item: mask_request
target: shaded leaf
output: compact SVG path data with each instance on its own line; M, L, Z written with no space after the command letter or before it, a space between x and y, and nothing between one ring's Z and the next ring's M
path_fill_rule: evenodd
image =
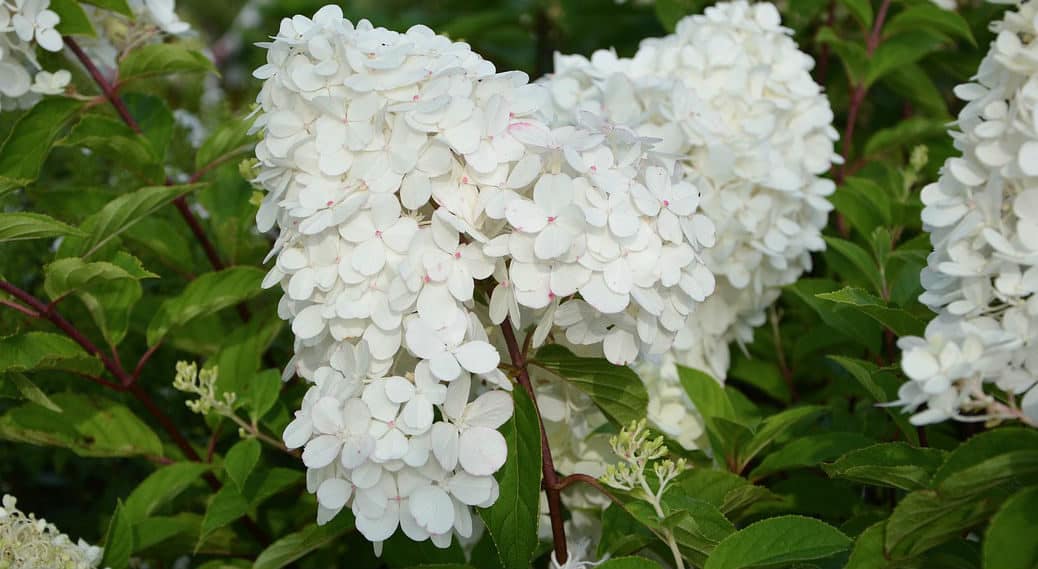
M129 563L129 559L134 547L132 525L123 513L123 504L120 499L106 533L102 558L99 565L111 569L126 569Z
M259 461L261 452L261 443L255 439L247 439L238 442L228 451L224 458L224 468L228 476L239 490L244 489L246 481Z
M806 436L795 439L783 447L767 455L757 467L750 474L750 479L758 479L779 471L807 467L818 466L821 462L834 459L852 450L872 445L875 441L859 433L851 432L833 432Z
M55 28L61 35L82 35L92 37L96 37L96 33L92 24L88 16L76 0L50 0L48 9L54 12L59 16L60 20Z
M45 99L33 106L31 110L21 117L0 149L0 195L11 189L26 185L36 180L51 148L67 122L82 108L85 103L73 99L56 97Z
M899 336L922 335L925 329L926 323L904 309L892 306L875 296L862 289L848 287L838 291L818 294L817 297L824 300L851 306L879 322Z
M261 292L260 284L264 275L262 270L254 267L238 266L202 275L190 283L178 296L166 300L160 307L148 326L147 343L152 346L171 330L187 323L199 316L212 313L235 305L255 296Z
M211 468L208 464L192 462L180 462L161 467L150 475L135 488L127 498L124 507L123 513L133 525L141 522L150 516L158 509L175 498L188 487L196 481L200 476Z
M992 518L983 542L983 559L984 567L990 569L1032 569L1038 566L1038 540L1034 539L1034 528L1038 527L1038 486L1032 486L1018 492L1008 499Z
M289 534L277 540L264 550L256 559L252 569L279 569L294 562L309 553L328 545L353 528L353 518L345 512L340 514L326 525L322 526L311 525L298 532Z
M705 564L705 569L741 569L765 565L788 564L794 562L821 559L842 552L849 548L851 540L836 528L816 519L798 516L781 516L757 522L731 535L719 544Z
M926 488L931 477L943 461L945 452L935 449L914 447L901 442L894 442L875 445L851 451L830 464L822 465L829 477L838 477L869 485L885 486L906 490L914 490Z

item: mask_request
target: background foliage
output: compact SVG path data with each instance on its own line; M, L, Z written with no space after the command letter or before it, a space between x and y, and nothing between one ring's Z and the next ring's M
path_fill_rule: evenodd
M255 436L278 438L305 388L298 380L281 385L279 370L291 355L291 336L275 315L276 294L258 290L269 239L252 229L256 201L237 164L251 152L245 117L259 84L249 77L262 52L249 46L276 28L280 17L313 12L322 2L289 0L261 3L254 17L239 16L243 1L180 0L179 12L200 31L196 40L140 48L121 61L119 89L141 132L129 129L103 100L85 103L55 97L32 110L0 115L0 276L43 301L41 305L3 294L32 313L0 307L0 488L73 535L107 546L106 563L115 569L146 560L149 567L168 567L187 554L190 567L392 567L466 563L458 545L445 552L395 536L379 561L345 516L319 529L297 457ZM944 130L958 108L950 89L971 76L992 38L987 26L1002 10L990 4L968 5L948 13L923 0L790 0L779 7L801 46L816 58L815 76L831 97L846 164L834 170L836 214L813 272L787 289L753 342L735 355L727 387L685 369L682 381L704 417L711 451L686 455L695 465L665 496L666 521L692 565L728 569L759 566L1021 568L1038 564L1033 535L1038 507L1038 432L1017 427L951 423L916 429L897 411L875 405L893 398L900 382L895 336L920 333L931 314L915 300L929 244L920 227L918 193L953 150ZM595 0L426 1L360 0L344 6L347 16L400 30L418 22L467 42L502 69L524 69L534 77L550 71L553 51L586 54L609 45L630 56L640 39L665 34L679 17L703 8L696 0L664 0L648 5ZM666 554L657 519L640 515L636 499L620 496L628 504L607 509L600 555ZM217 413L193 415L172 385L174 363L182 358L219 366L218 392L237 392L233 406L240 425ZM516 538L506 545L508 568L546 564L547 547ZM502 565L489 538L477 545L471 564L482 569ZM585 386L615 381L615 375L584 364L576 380ZM178 209L189 208L215 248L203 249ZM195 114L209 133L200 141L173 109ZM509 442L527 435L536 422L518 412ZM92 356L62 328L58 314L97 350ZM505 468L515 484L539 475L536 468ZM73 78L78 93L99 93L82 71ZM644 567L648 561L616 559L603 568ZM514 531L489 512L490 531ZM196 52L210 45L215 66ZM559 370L576 367L556 352ZM529 509L532 493L516 497Z

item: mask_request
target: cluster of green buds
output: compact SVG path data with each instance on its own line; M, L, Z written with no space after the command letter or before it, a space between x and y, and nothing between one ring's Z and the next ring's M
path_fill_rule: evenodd
M218 367L213 367L199 371L197 364L193 362L179 361L176 365L176 374L172 386L179 391L199 396L196 400L190 400L186 402L187 407L196 413L204 415L214 410L221 415L233 414L233 407L236 400L236 394L232 392L223 393L221 397L216 394L216 382L219 376Z
M102 549L88 544L82 540L74 544L70 538L44 519L37 519L32 513L26 514L17 509L17 499L10 495L4 495L0 504L0 569L46 568L51 569L96 569L102 557Z
M669 453L663 436L652 437L652 433L646 426L646 419L633 421L609 441L613 451L622 461L608 466L602 478L603 482L612 487L626 491L640 489L646 492L650 501L659 499L670 482L686 469L687 464L684 459L673 460L667 457ZM657 479L657 491L651 492L644 473L650 464Z

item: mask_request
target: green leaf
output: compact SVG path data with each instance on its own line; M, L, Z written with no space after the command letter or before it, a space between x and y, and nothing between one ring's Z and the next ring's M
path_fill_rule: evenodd
M204 54L181 43L161 43L147 45L133 50L120 61L119 68L119 77L122 82L150 77L175 73L204 72L216 72L214 65Z
M927 324L904 309L889 305L879 298L862 289L848 287L835 292L818 294L817 297L824 300L851 306L879 322L899 336L922 335Z
M326 525L322 526L311 525L298 532L289 534L273 543L262 552L256 559L252 569L280 569L290 564L311 552L321 548L337 540L344 534L353 528L353 518L346 513L341 513Z
M280 371L275 369L268 369L254 376L245 393L246 405L251 420L258 422L274 406L279 396L283 384Z
M61 408L56 404L38 387L28 378L24 375L20 373L12 373L7 376L24 399L29 401L54 412L61 413Z
M0 339L0 373L13 372L24 372L44 369L74 371L92 374L100 373L103 366L100 360L90 355L78 344L66 336L42 332L30 332Z
M56 237L70 235L84 235L80 230L43 214L26 212L16 212L12 213L0 213L0 243L16 241Z
M645 417L648 403L648 395L639 377L628 367L614 365L603 358L588 358L575 356L566 348L556 345L547 345L537 351L535 360L531 362L558 375L589 395L608 417L620 425Z
M996 508L997 503L988 497L975 500L950 500L941 498L937 493L931 490L922 490L910 493L898 503L886 524L884 541L887 558L902 559L915 557L943 543L960 535L965 531L987 519Z
M134 549L133 532L130 522L123 512L123 504L120 499L109 525L104 542L103 555L99 566L109 569L124 569L128 566L131 553Z
M148 326L147 335L148 345L153 345L173 329L189 322L199 316L212 313L237 304L255 296L263 291L259 287L265 272L255 267L239 266L216 272L207 273L197 278L189 284L180 295L166 300L160 307Z
M874 445L852 451L842 456L831 464L826 464L822 467L830 477L839 477L863 484L892 487L904 490L916 490L926 488L931 477L943 461L945 452L935 449L914 447L901 442L893 442Z
M883 544L885 525L885 521L874 524L862 532L856 539L847 564L843 569L878 569L887 566Z
M50 0L49 9L59 15L60 21L55 28L61 35L83 35L92 37L96 37L96 33L92 24L88 16L76 0Z
M164 165L168 147L172 137L175 120L171 111L165 100L157 96L138 93L127 93L123 98L131 114L137 122L154 155L160 163Z
M261 443L255 439L247 439L238 442L228 451L224 459L224 468L230 478L239 490L244 490L246 481L259 461L261 451Z
M200 476L211 468L208 464L193 462L178 462L160 468L151 474L134 489L125 501L123 513L132 525L142 522L165 504L170 502L197 480Z
M663 498L662 508L666 518L661 520L652 506L646 502L639 500L628 501L625 505L630 514L652 531L661 539L665 539L663 529L670 529L684 556L688 557L696 566L701 566L719 544L736 530L718 508L704 501L676 492L667 492Z
M928 73L919 64L908 64L891 69L881 80L882 84L892 90L898 96L907 100L916 106L918 110L933 117L950 119L945 98Z
M963 39L976 47L976 41L970 29L969 23L957 11L945 10L932 3L920 3L907 8L896 15L884 25L883 31L885 35L892 36L918 29L923 29Z
M850 241L833 237L824 237L829 250L825 255L831 262L836 261L832 257L835 255L849 263L866 282L870 283L874 291L878 292L883 290L883 281L879 271L879 267L867 250ZM835 269L846 278L851 279L856 276L849 267L839 266Z
M515 407L514 416L499 429L506 439L508 452L505 464L496 474L500 489L500 497L493 505L479 511L492 537L504 569L527 569L538 544L537 532L541 478L541 432L536 409L533 402L525 390L516 388L513 392Z
M871 30L874 16L870 0L840 0L840 4L844 6L861 25L862 30Z
M109 262L86 262L78 256L60 259L46 266L44 288L50 298L56 301L66 295L75 295L87 308L109 345L114 346L121 342L128 330L130 313L143 294L138 281L145 278L154 278L158 276L142 268L139 260L126 253L120 252Z
M216 386L217 395L233 392L239 395L236 402L245 405L249 410L251 419L259 420L273 404L271 397L276 397L281 387L280 374L276 373L272 381L268 373L259 374L263 356L283 326L282 320L275 318L257 318L251 319L248 323L237 328L226 338L215 358L211 359L219 369L219 375Z
M79 121L65 138L60 141L60 145L86 148L131 170L143 181L150 184L161 184L164 178L162 159L144 136L135 132L119 119L109 116L97 114L88 114Z
M252 118L246 118L229 121L218 127L200 146L195 158L195 170L200 171L232 156L249 150L254 142L254 137L248 134L253 122Z
M641 557L619 557L610 559L600 565L596 565L597 569L663 569L657 562Z
M763 460L750 474L751 480L758 479L779 471L799 468L816 466L822 462L834 459L852 450L872 445L875 441L859 433L853 432L829 432L797 438L780 449L769 454Z
M197 516L158 516L147 518L133 524L134 551L142 551L180 535L197 533L199 526L199 520Z
M991 519L983 541L983 562L985 569L1033 569L1038 566L1038 540L1034 539L1034 530L1038 525L1038 486L1032 486L1018 492L1008 499Z
M869 57L864 46L858 43L844 40L830 27L822 27L817 33L815 39L817 43L830 46L833 51L840 59L848 76L853 84L859 84L863 82L866 76L866 70L869 65Z
M780 436L788 433L801 423L815 418L827 408L819 406L803 406L786 410L770 416L765 419L749 441L739 449L738 454L739 471L741 472L757 454L766 448Z
M871 85L892 71L905 65L915 63L933 52L938 50L945 41L944 36L917 28L886 38L875 50L869 63L865 85Z
M64 447L81 456L90 457L111 457L140 455L153 456L163 456L163 448L161 442L155 433L125 406L99 396L64 392L50 396L52 400L62 411L56 412L32 403L11 409L0 418L0 438L31 444Z
M893 152L912 147L932 138L945 136L948 130L948 125L945 120L919 116L914 116L901 121L889 128L878 130L868 139L863 153L867 156L874 156L880 154ZM935 10L945 13L945 11L933 6Z
M126 0L79 0L80 2L92 5L128 16L133 17L134 15Z
M202 546L208 538L214 532L246 514L250 508L255 508L274 495L299 482L303 475L297 469L276 467L254 470L245 482L244 486L240 491L234 483L226 485L210 499L200 531L196 548Z
M65 239L60 250L66 256L78 256L87 257L124 232L140 220L170 203L177 198L202 187L206 184L195 184L191 185L146 187L128 194L122 195L106 204L101 210L87 218L79 228L88 235L85 239L73 237Z
M852 540L837 529L819 520L798 516L782 516L767 519L753 524L731 535L719 544L707 561L704 569L741 569L766 565L777 565L825 558L847 550Z
M1038 448L1038 430L1028 428L1012 427L1004 427L981 433L969 439L949 454L947 458L935 474L931 482L931 487L938 487L946 483L952 476L1004 454L1020 451L1026 451Z
M67 122L82 108L85 103L74 99L54 97L42 100L21 117L0 149L0 195L11 189L26 185L38 179L43 164L56 140Z
M1002 485L1015 482L1019 484L1024 484L1038 480L1038 449L1028 449L1008 452L989 458L978 464L959 471L943 480L936 489L943 496L961 498L972 497Z
M842 367L855 379L859 382L875 403L886 403L892 399L892 394L887 393L876 381L874 377L876 366L870 362L847 357L831 355L827 357ZM919 445L918 433L915 427L911 425L905 414L893 407L885 406L884 409L891 418L908 441L915 446Z
M816 294L835 291L840 285L834 281L824 279L802 278L786 289L818 314L827 327L831 329L832 334L843 337L860 345L875 353L881 349L881 328L872 318L848 307L819 299Z
M731 420L736 420L738 416L724 388L718 381L708 374L699 370L679 365L677 369L681 384L698 411L705 416L725 418Z

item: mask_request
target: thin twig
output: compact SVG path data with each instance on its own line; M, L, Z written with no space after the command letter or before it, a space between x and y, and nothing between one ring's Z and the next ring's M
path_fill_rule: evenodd
M7 306L29 317L33 318L37 318L40 316L39 313L29 308L15 302L4 299L0 299L0 305Z

